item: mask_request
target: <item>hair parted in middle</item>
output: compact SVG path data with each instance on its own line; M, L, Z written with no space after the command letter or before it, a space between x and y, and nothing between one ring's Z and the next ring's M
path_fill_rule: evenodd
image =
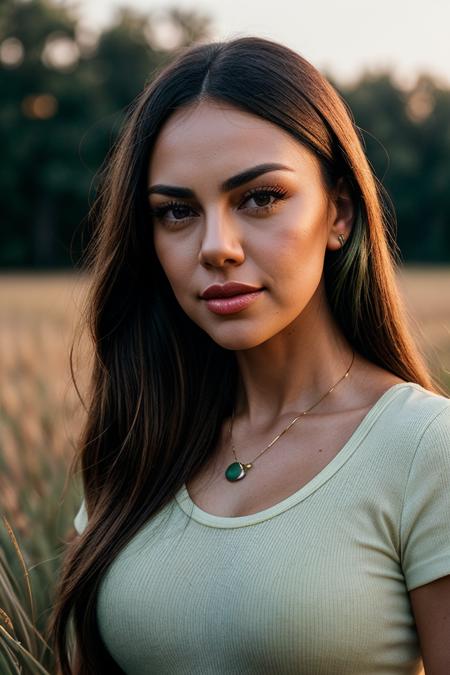
M152 150L163 126L175 111L205 100L226 103L272 123L289 134L318 158L325 187L331 192L342 177L351 189L356 214L351 232L342 249L325 251L324 270L326 292L332 313L353 348L368 359L405 380L416 382L433 391L439 391L408 329L405 311L397 291L395 273L397 261L393 215L386 208L388 201L366 158L362 135L347 104L323 75L298 53L278 42L250 35L226 41L196 44L177 53L133 102L119 138L108 157L95 207L95 227L84 264L92 279L86 302L86 315L94 352L86 422L79 437L79 452L73 462L80 465L88 520L85 530L67 546L49 628L61 675L110 675L123 672L104 647L98 627L96 610L100 583L114 559L147 521L169 503L181 486L205 465L218 441L221 425L234 406L238 373L235 352L221 348L181 310L154 251L147 193L147 172ZM72 617L77 646L72 657L68 652L68 626Z

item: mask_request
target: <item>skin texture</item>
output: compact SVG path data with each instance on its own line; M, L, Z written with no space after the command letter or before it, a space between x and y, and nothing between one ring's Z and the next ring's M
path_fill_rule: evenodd
M448 675L450 671L450 575L441 578L412 590L409 593L415 618L426 675Z
M245 439L249 462L301 411L311 408L342 378L352 361L352 349L332 316L325 294L323 271L326 249L339 249L338 233L348 239L355 210L342 180L334 196L327 193L315 155L283 130L265 120L222 103L205 101L176 112L167 122L156 141L148 168L149 201L153 212L153 240L156 253L182 310L221 346L236 352L241 380L233 429L233 440ZM266 500L274 500L285 491L298 489L298 475L312 477L337 453L372 405L388 387L401 380L356 354L349 376L306 417L277 442L277 453L268 452L259 463L258 476L246 476L245 489L235 484L232 489L209 495L212 504L227 511L262 508L260 482L267 471ZM224 316L212 313L199 295L209 284L231 280L241 281L266 288L254 303L241 312ZM290 169L271 171L225 194L219 188L223 181L251 167L269 162L279 162ZM195 196L162 214L157 211L174 199L152 191L160 184L191 189ZM279 202L271 196L262 199L248 194L250 189L278 187L287 192ZM217 449L218 471L232 459L229 443ZM291 448L296 442L313 447L310 455L293 458ZM274 203L273 209L261 206Z
M155 250L179 303L188 316L224 348L235 350L243 380L235 424L245 421L254 429L268 430L286 412L309 408L343 375L351 363L352 348L339 329L328 307L324 289L323 266L326 249L339 250L338 234L348 239L355 210L343 181L333 198L327 194L315 155L283 130L267 121L228 105L203 101L175 113L161 130L149 163L148 185L162 184L187 187L195 191L196 199L183 199L184 209L166 212L165 220L154 218L153 237ZM230 280L243 281L266 289L256 302L242 312L225 316L214 315L198 296L209 284ZM362 407L378 397L380 375L387 373L357 355L350 376L335 394L332 409ZM224 180L248 168L266 162L280 162L293 170L267 173L226 194L220 194L219 186ZM273 197L244 197L250 188L278 186L287 191L286 198L277 202ZM149 199L152 208L160 207L173 199L160 194L150 194ZM330 409L329 399L320 405L323 412ZM261 207L274 202L272 210Z
M269 122L225 104L205 101L175 112L163 127L149 162L148 185L162 184L192 189L196 197L179 200L181 206L167 212L164 219L153 217L153 239L155 250L179 304L189 317L223 347L236 352L241 378L233 432L236 448L246 447L244 461L252 460L298 413L311 407L342 377L352 361L352 348L335 322L325 296L323 266L326 249L339 250L338 233L349 239L354 211L346 184L341 180L334 195L327 194L315 155L285 132ZM295 491L323 468L342 447L376 400L391 386L403 381L357 354L349 375L308 415L277 442L276 452L267 452L259 462L256 477L251 472L228 491L222 470L233 459L228 442L218 447L214 465L189 482L189 491L201 509L220 515L243 515L267 508ZM450 576L414 589L410 594L426 668L426 675L450 674ZM198 295L213 282L224 283L230 279L265 287L264 293L244 311L223 317L210 312ZM249 168L267 162L278 162L290 167L292 171L271 171L225 194L218 191L221 182ZM279 186L286 190L285 199L247 195L249 189ZM151 194L148 199L153 210L175 199L161 194ZM305 448L304 454L292 456L292 444ZM274 203L272 210L263 206Z

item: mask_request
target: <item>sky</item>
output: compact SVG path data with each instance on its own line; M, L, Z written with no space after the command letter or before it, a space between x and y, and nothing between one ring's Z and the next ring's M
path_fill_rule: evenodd
M316 66L343 82L352 82L365 70L376 72L383 69L391 70L398 85L408 88L414 84L418 71L432 74L443 86L450 86L450 0L379 0L375 2L367 0L212 0L158 0L76 0L83 22L88 26L100 28L112 21L116 7L122 6L160 13L171 7L196 10L212 17L213 39L224 39L253 34L279 41L296 50ZM67 0L59 0L63 5Z

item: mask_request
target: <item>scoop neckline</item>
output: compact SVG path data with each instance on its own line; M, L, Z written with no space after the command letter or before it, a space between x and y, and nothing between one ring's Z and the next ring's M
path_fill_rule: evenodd
M206 512L194 503L190 496L185 482L175 496L176 501L183 511L194 520L206 526L218 528L234 528L252 525L268 520L281 513L307 498L336 473L354 452L381 412L402 388L411 386L420 387L416 382L401 382L393 385L383 393L369 410L344 445L331 461L308 482L292 494L270 507L254 513L241 516L222 516Z

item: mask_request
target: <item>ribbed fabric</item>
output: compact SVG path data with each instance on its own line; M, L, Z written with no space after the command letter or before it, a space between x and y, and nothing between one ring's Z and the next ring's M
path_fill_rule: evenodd
M258 513L240 517L223 517L210 514L194 505L184 485L169 505L147 523L114 560L101 583L97 612L101 634L114 659L128 675L213 675L234 674L269 675L415 675L421 669L420 647L407 591L450 573L450 400L409 382L394 385L381 396L337 455L310 482L279 503ZM86 524L84 500L74 522L80 533Z

